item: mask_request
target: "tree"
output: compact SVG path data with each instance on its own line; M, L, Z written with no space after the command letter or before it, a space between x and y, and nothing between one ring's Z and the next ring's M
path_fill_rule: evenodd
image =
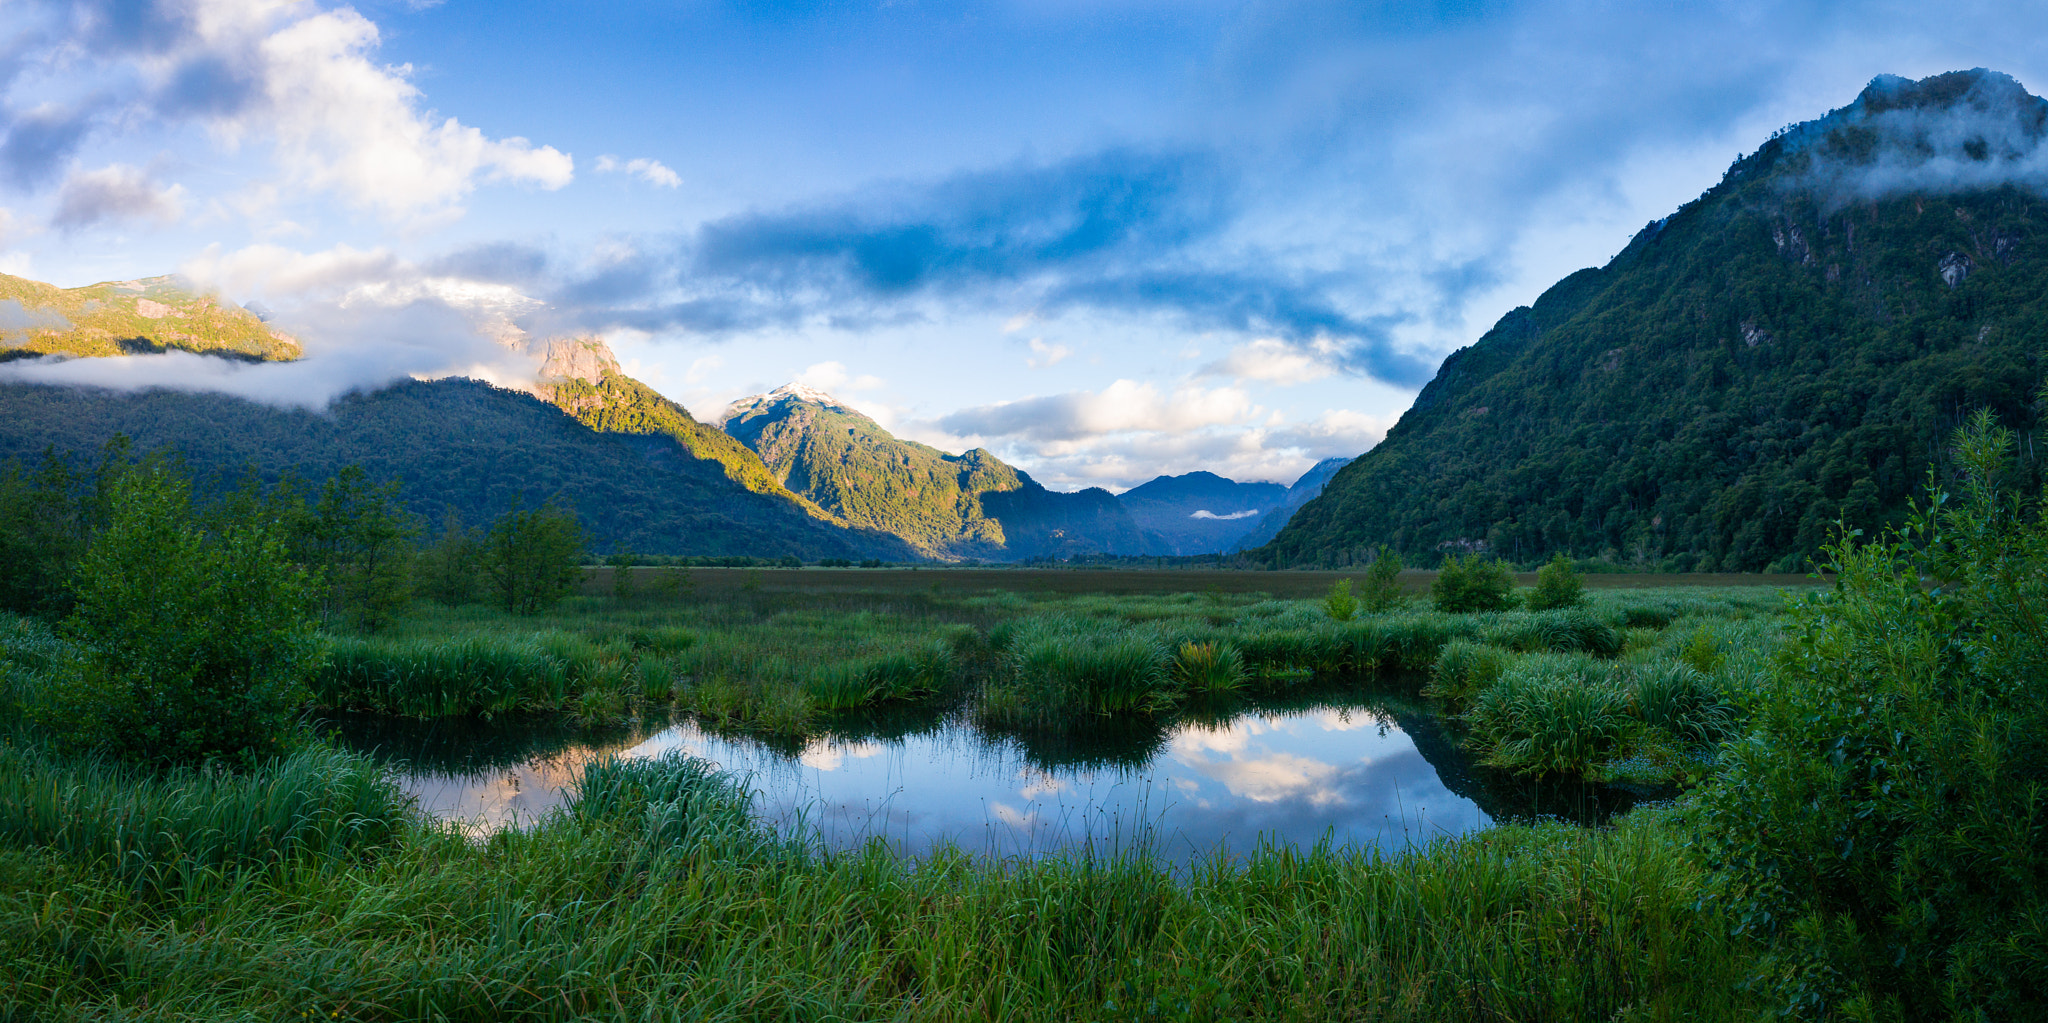
M399 504L397 480L373 486L361 466L349 465L328 480L310 514L309 547L325 588L327 614L344 618L357 627L374 631L388 623L411 599L410 559L412 539L420 533L414 517Z
M1386 545L1380 544L1367 570L1361 601L1365 611L1376 613L1384 612L1398 605L1402 599L1398 579L1404 567L1401 557Z
M464 528L458 511L451 505L446 512L441 533L417 552L415 563L415 586L420 594L445 605L456 606L479 599L479 564L483 543L481 531Z
M260 518L231 523L209 534L192 514L189 485L182 475L157 463L125 472L109 486L110 520L80 558L74 586L75 607L63 625L82 653L55 681L32 715L67 745L96 748L126 759L174 763L222 762L244 766L282 751L291 734L308 678L324 657L313 619L316 591L307 571L291 563L277 522Z
M1438 610L1451 613L1501 611L1512 607L1514 603L1512 579L1504 565L1495 559L1474 553L1464 556L1453 555L1446 558L1431 588L1432 598Z
M1574 607L1583 601L1583 583L1571 560L1562 553L1557 553L1539 570L1536 586L1526 597L1525 604L1531 610L1543 610Z
M533 615L549 607L573 590L580 578L585 538L575 514L551 502L531 511L516 506L498 519L486 534L482 548L482 566L491 588L509 612Z
M77 561L94 534L105 526L112 483L132 467L132 444L119 433L103 446L98 467L90 473L73 469L53 448L47 448L37 469L30 473L14 462L0 476L0 609L32 614L62 615L71 604L70 580Z
M606 563L610 569L611 575L610 581L613 597L618 603L625 603L631 600L635 593L633 570L636 557L629 551L622 548L615 551L606 558Z

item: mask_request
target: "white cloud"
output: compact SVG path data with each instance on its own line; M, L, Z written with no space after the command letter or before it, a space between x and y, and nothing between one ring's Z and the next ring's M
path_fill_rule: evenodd
M1329 377L1336 373L1335 357L1339 354L1329 341L1323 340L1308 346L1295 345L1275 338L1263 338L1235 349L1223 358L1207 365L1200 371L1202 375L1231 377L1242 380L1255 380L1284 385L1295 385Z
M871 390L884 386L885 381L872 375L853 375L844 364L836 361L827 361L811 365L797 375L794 382L809 387L830 393Z
M152 221L160 225L172 224L183 216L185 190L180 185L158 186L142 168L116 164L98 170L75 172L67 177L58 195L58 208L51 221L52 226L74 231L104 221Z
M352 9L344 8L298 19L258 43L264 104L235 120L234 130L270 135L275 141L278 159L293 179L308 187L330 189L395 219L445 211L470 192L479 181L517 181L557 190L573 180L573 159L549 146L536 147L524 138L489 139L479 130L419 109L421 93L409 80L410 66L378 66L368 58L381 41L377 27Z
M1049 345L1040 338L1032 338L1029 342L1029 347L1035 357L1027 359L1027 365L1032 368L1045 368L1056 365L1074 353L1068 346L1053 344Z
M638 177L649 184L659 187L678 188L683 181L676 172L656 160L649 158L638 158L622 161L611 155L602 155L595 161L594 170L603 173L624 173Z
M1214 425L1246 422L1262 412L1243 390L1230 386L1208 389L1186 383L1165 394L1153 385L1120 378L1099 392L1079 392L1023 399L963 410L941 418L936 425L962 436L1027 438L1042 441L1068 441L1116 433L1138 431L1181 432Z

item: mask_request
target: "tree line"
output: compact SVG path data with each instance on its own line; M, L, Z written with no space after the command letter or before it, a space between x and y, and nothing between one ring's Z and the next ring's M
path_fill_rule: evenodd
M517 501L488 525L468 528L452 509L431 535L401 501L398 480L375 482L361 466L346 466L318 486L291 472L267 486L251 470L209 502L194 499L191 476L174 456L161 452L138 454L125 436L115 436L88 465L77 465L50 448L33 468L12 460L0 474L0 610L57 619L73 613L89 580L90 553L119 518L121 501L155 503L207 544L223 544L254 529L276 547L279 566L304 573L313 615L330 625L373 631L388 625L417 597L453 605L487 600L515 613L534 614L551 606L578 586L589 538L574 512L554 500L530 508ZM146 560L133 569L147 575Z

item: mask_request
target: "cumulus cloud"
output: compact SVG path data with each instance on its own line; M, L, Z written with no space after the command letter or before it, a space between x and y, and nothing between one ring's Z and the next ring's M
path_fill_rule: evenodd
M797 375L794 382L818 390L831 393L871 390L884 386L885 381L877 377L865 374L855 375L842 363L837 361L827 361L811 365Z
M229 150L251 143L269 148L283 187L301 192L330 193L396 221L452 216L469 193L485 182L515 182L556 190L573 180L572 157L519 137L496 138L427 109L408 65L386 66L373 58L382 40L377 26L354 9L295 0L106 0L66 4L47 0L18 5L27 16L15 39L17 48L44 54L36 87L49 94L88 93L90 100L68 104L46 101L5 112L6 138L0 142L0 180L26 191L44 186L101 125L197 122Z
M1064 345L1049 344L1040 338L1032 338L1027 344L1033 356L1027 359L1027 365L1032 368L1046 368L1056 365L1073 354L1072 349Z
M683 182L678 174L658 161L650 158L636 158L624 161L610 155L602 155L595 161L594 168L599 173L623 173L639 178L647 183L658 187L677 188Z
M1327 340L1304 345L1291 344L1276 338L1262 338L1235 349L1223 358L1202 367L1200 375L1221 376L1286 385L1300 384L1328 377L1337 371L1332 359L1338 354Z
M141 168L118 164L97 170L74 173L67 178L58 196L58 208L51 220L52 227L74 230L105 221L152 221L160 225L176 222L183 214L185 189L180 185L160 186Z

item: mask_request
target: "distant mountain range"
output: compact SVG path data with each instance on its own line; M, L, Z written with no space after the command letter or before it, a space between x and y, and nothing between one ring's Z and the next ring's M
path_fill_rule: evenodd
M1642 231L1606 266L1572 274L1448 359L1382 443L1347 466L1254 557L1273 565L1350 565L1380 542L1427 564L1447 552L1486 549L1526 563L1559 551L1684 571L1799 570L1839 522L1871 532L1899 521L1926 480L1953 472L1947 440L1964 416L1987 407L2025 439L2010 493L2038 493L2042 469L2031 440L2041 422L2048 319L2048 211L2040 168L2048 156L2048 104L2005 76L1977 69L1920 80L1881 76L1848 106L1782 132L1732 166L1718 185Z
M871 419L824 393L795 385L733 403L720 429L624 373L602 340L564 337L537 347L541 367L531 394L465 381L413 382L343 399L322 415L212 394L162 390L133 393L21 384L0 384L0 458L34 459L46 448L81 454L124 432L144 448L170 447L201 477L221 482L251 469L272 480L291 470L316 481L348 464L361 464L376 477L399 479L408 506L435 523L450 510L471 524L487 520L519 500L561 499L576 507L600 549L627 548L641 553L1003 561L1094 554L1143 555L1219 552L1289 494L1277 484L1239 484L1205 473L1155 479L1127 502L1099 487L1072 493L1053 492L983 449L955 455L893 437ZM157 280L70 290L4 278L21 298L0 303L1 324L38 324L4 336L23 356L85 357L176 350L269 359L296 358L298 345L240 307ZM251 355L258 329L271 347Z

